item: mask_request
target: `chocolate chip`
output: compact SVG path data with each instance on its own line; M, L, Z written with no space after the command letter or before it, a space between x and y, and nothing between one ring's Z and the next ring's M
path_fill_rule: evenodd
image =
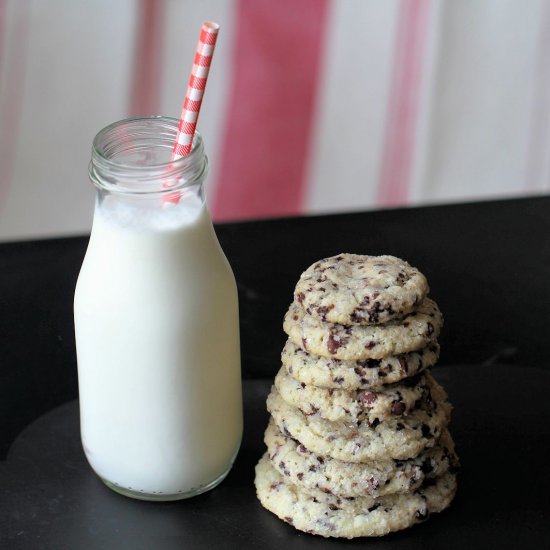
M400 366L401 373L404 375L408 374L408 364L406 359L402 356L398 356L398 359Z
M368 311L368 317L370 322L373 323L378 323L379 319L379 314L384 311L380 304L381 303L376 302Z
M371 489L372 490L377 490L379 487L379 482L374 476L370 476L367 478L367 482Z
M321 306L317 307L317 312L323 321L326 321L326 316L328 312L332 310L335 306L334 304L330 304L329 306Z
M428 425L424 424L423 423L421 427L422 435L426 438L432 437L431 431Z
M391 410L393 415L400 416L405 412L406 408L405 404L401 401L396 401L392 403L392 405Z
M371 422L370 423L370 427L375 428L380 424L380 420L377 418L376 418Z
M378 398L377 394L372 392L364 392L359 395L358 399L361 404L366 405L371 405L375 403L375 402Z
M313 465L310 465L308 470L311 472L315 472L317 471L317 467Z
M293 525L293 518L289 516L285 516L284 519L285 521L291 525Z
M327 346L329 353L334 354L337 352L340 347L346 343L341 337L335 334L331 333L328 338L327 345Z
M396 431L400 431L404 429L405 427L406 426L402 423L400 422L398 423L397 423L396 427Z
M298 292L295 297L297 301L301 304L302 304L304 299L305 299L305 294L302 292Z
M369 341L365 346L366 349L372 349L378 344L374 341Z
M361 323L365 318L365 312L363 308L359 307L358 307L353 310L353 311L350 316L350 319L355 323Z
M382 505L378 503L376 505L375 503L372 507L368 508L368 512L372 512L379 508Z
M308 451L306 447L302 444L300 444L298 448L299 451L303 453L307 453Z
M301 482L303 479L304 474L301 472L300 471L297 475L297 477Z
M306 416L311 416L315 414L319 411L319 408L314 405L315 404L309 403L309 412L305 412Z

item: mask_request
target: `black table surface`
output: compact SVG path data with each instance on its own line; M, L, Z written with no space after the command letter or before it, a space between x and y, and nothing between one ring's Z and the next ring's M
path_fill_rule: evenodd
M79 444L76 367L72 315L73 290L87 244L87 237L0 243L0 461L0 548L162 548L167 547L213 548L301 548L365 544L389 548L485 548L490 544L503 548L550 548L550 470L546 463L550 450L550 374L548 326L550 308L550 196L519 199L346 214L221 224L215 228L238 281L241 313L241 340L245 403L245 432L241 451L229 478L216 490L186 502L159 504L138 502L119 496L102 486L86 464ZM457 442L463 465L458 496L452 508L422 525L377 541L328 541L295 531L261 508L254 496L253 467L263 450L262 431L268 421L263 401L279 365L279 357L285 338L280 325L299 274L315 260L342 252L397 255L421 269L430 281L431 293L445 315L440 364L433 372L443 382L455 407L451 430Z

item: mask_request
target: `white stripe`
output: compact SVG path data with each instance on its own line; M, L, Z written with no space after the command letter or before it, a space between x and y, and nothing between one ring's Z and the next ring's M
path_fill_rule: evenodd
M196 89L197 88L188 87L187 92L187 97L192 100L195 101L199 101L203 98L204 90Z
M196 122L198 113L195 111L186 110L184 113L183 119L185 122L192 123Z
M214 45L209 45L199 41L198 48L197 46L197 51L203 56L209 57L213 55L212 54L214 50Z
M537 32L541 10L539 1L519 2L512 0L486 0L482 2L444 2L439 34L442 38L437 55L438 62L433 78L433 93L430 102L429 125L421 152L425 156L423 172L417 175L415 198L422 202L434 202L516 194L523 191L522 185L525 174L525 156L528 145L531 92L535 69Z
M331 3L330 24L322 76L320 83L321 91L317 106L317 117L313 132L313 140L307 179L306 207L314 211L334 211L362 209L373 204L379 175L379 165L384 136L385 110L387 100L393 48L397 8L398 4L396 0L381 2L374 0L349 0Z
M183 132L178 134L177 139L178 144L183 145L189 145L191 142L192 137L191 134L183 133Z
M207 66L193 65L192 72L193 75L199 78L207 78L208 76L209 71L209 67Z
M411 174L409 185L409 203L423 202L425 181L427 171L431 155L431 148L429 139L431 119L431 110L437 99L438 90L435 86L438 62L444 38L442 34L442 21L446 3L432 0L429 7L430 14L424 30L427 34L425 41L420 81L419 98L419 108L417 113L416 130L414 145Z
M81 2L58 0L49 2L9 0L7 6L26 3L30 14L29 39L17 152L14 161L13 182L0 216L0 239L82 233L90 231L95 192L86 175L92 138L102 127L125 116L128 108L128 94L133 58L134 35L136 27L136 4L134 0ZM101 93L85 105L74 98L87 98L95 85L102 87L108 83L109 93ZM9 18L2 39L6 41L10 30L17 28ZM65 156L68 135L73 149L70 155ZM78 47L75 47L75 29L78 29ZM105 39L98 40L98 28ZM30 150L34 162L28 161ZM62 158L62 162L51 162Z

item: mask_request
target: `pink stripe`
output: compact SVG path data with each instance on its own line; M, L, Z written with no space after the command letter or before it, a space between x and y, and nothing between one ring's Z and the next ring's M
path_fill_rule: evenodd
M277 0L237 0L234 54L230 94L224 139L220 159L219 181L216 187L213 212L216 220L223 220L296 214L302 211L305 188L305 174L327 22L328 0Z
M165 17L165 0L140 0L136 36L130 96L129 115L131 116L160 114L160 103L161 95L163 42Z
M12 31L8 36L13 40L11 51L13 52L11 59L2 58L4 83L4 95L0 104L0 118L3 122L3 126L0 130L0 206L4 203L7 192L12 182L22 108L24 83L26 70L29 32L29 2L17 2L11 19ZM1 0L0 10L2 21L0 39L6 40L6 2ZM5 56L5 52L1 53Z
M550 181L544 181L544 177L549 175L544 173L545 155L550 144L550 69L548 58L550 51L550 5L547 1L542 3L541 16L537 48L537 57L535 63L534 91L531 103L531 129L528 143L526 173L524 188L530 192L550 189Z
M406 203L409 197L409 189L411 181L420 95L427 28L430 9L430 0L401 0L399 8L399 16L396 34L396 41L385 134L385 139L378 191L378 204L382 206L392 206Z

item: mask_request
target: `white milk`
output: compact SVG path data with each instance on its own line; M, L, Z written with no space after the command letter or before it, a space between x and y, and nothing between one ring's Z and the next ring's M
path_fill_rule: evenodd
M198 198L148 209L109 202L110 196L97 207L90 242L77 284L74 307L78 366L82 441L88 461L102 479L136 496L169 499L205 490L223 478L230 468L240 443L242 428L242 417L237 293L233 274L215 236L206 207Z

